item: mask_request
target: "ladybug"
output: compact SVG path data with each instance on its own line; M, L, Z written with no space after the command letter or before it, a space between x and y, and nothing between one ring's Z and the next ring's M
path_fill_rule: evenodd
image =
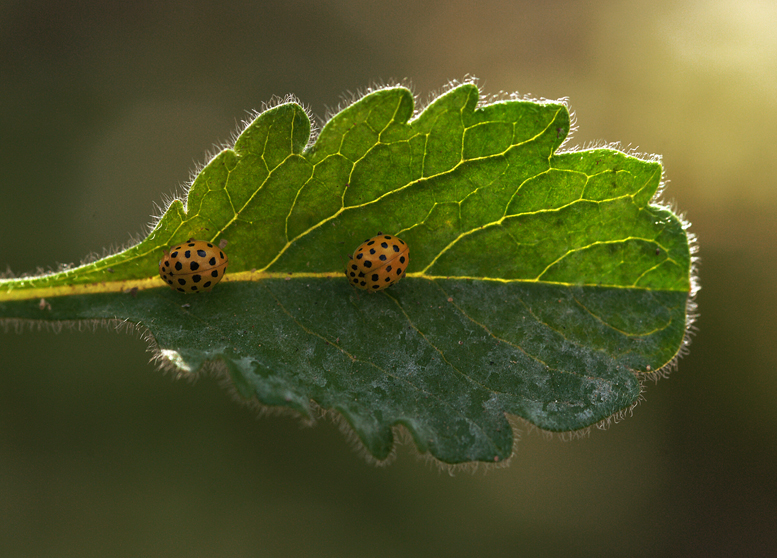
M188 294L211 290L222 278L226 270L228 259L225 253L212 243L205 241L190 239L187 242L177 245L166 251L159 263L159 272L162 279L173 289Z
M359 289L375 292L385 289L401 279L404 275L409 261L409 247L404 241L395 236L383 234L379 232L377 236L368 239L358 247L349 259L346 269L346 276L352 285Z

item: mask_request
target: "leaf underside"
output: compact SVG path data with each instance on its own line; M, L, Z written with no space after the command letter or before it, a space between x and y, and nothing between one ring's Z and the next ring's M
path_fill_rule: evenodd
M609 149L556 153L569 132L569 113L563 104L509 100L478 107L478 89L469 83L450 90L413 118L413 96L403 87L372 92L332 118L309 147L310 121L298 104L288 103L263 112L242 132L233 149L220 152L194 179L186 204L175 200L146 239L122 253L56 275L0 281L0 318L48 320L125 319L148 329L162 354L185 373L194 373L209 361L222 362L239 396L265 405L286 407L310 416L312 403L341 413L370 454L381 461L392 452L394 425L406 427L419 449L446 463L505 460L512 454L513 435L504 413L515 414L548 431L573 431L595 424L634 404L640 395L639 373L656 372L674 359L683 343L691 285L689 241L680 220L668 210L650 204L661 182L661 165ZM230 265L224 282L207 295L183 296L152 280L164 248L191 237L227 242ZM378 231L398 235L410 245L408 276L391 289L373 295L352 289L341 272L348 253Z

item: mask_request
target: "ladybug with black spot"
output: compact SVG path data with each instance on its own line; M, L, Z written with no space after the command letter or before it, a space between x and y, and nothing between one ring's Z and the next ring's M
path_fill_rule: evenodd
M409 262L409 247L404 241L397 237L379 232L377 236L368 239L358 247L349 259L346 269L346 276L351 284L358 289L375 292L385 289L397 282L404 276Z
M174 290L188 294L203 292L209 292L222 278L227 268L228 258L220 248L209 242L200 240L189 239L187 242L177 245L165 251L163 258L159 263L159 269L160 277Z

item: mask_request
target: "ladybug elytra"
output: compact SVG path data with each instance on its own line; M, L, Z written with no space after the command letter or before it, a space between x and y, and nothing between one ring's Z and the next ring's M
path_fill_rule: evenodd
M409 260L409 247L404 241L395 236L378 233L378 235L367 240L358 247L349 259L346 269L346 276L352 285L360 289L375 292L385 289L400 280L405 274Z
M190 239L189 241L176 245L164 253L163 257L159 264L159 272L161 277L172 289L189 294L210 291L222 278L226 270L228 259L226 255L218 246L206 241Z

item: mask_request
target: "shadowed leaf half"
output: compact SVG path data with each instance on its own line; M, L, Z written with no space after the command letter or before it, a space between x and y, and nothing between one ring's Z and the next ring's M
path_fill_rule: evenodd
M391 455L396 425L406 427L419 449L446 463L505 460L512 453L513 433L504 413L514 414L548 431L573 431L598 423L635 404L641 391L640 378L671 364L684 344L692 286L690 241L678 216L652 202L661 181L661 165L608 148L556 153L569 132L569 112L563 104L509 100L478 106L478 88L468 83L449 90L415 116L412 94L400 87L371 92L333 117L309 146L310 121L299 104L285 103L262 113L241 133L233 149L222 150L195 178L186 201L174 200L146 240L118 254L62 273L0 281L0 319L58 320L125 319L149 330L162 356L184 373L195 373L208 361L226 372L240 397L310 415L314 404L340 413L373 457L381 461ZM212 293L187 297L164 286L156 270L164 249L192 237L228 245L229 272ZM404 279L385 291L370 294L352 289L342 272L350 251L378 231L399 236L410 246L411 262Z

